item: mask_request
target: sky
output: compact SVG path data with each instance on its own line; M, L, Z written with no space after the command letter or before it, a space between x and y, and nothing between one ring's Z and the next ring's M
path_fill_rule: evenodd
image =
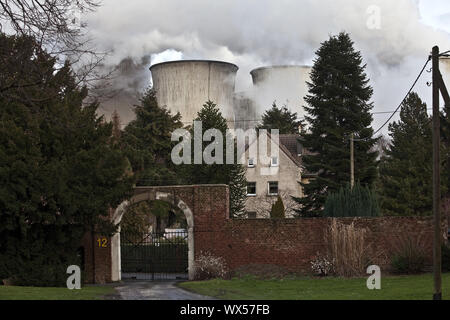
M128 0L106 0L97 12L82 18L88 23L90 34L101 50L109 50L108 65L115 66L125 60L133 65L134 71L117 81L115 85L130 91L142 90L150 84L151 75L148 69L151 64L178 59L203 59L222 60L237 64L239 68L236 83L236 91L244 91L251 87L250 71L257 67L280 64L301 64L312 65L316 51L329 36L345 31L351 34L356 49L360 50L367 67L366 71L374 90L374 112L392 111L396 108L418 74L434 45L439 45L442 51L450 50L450 0L225 0ZM431 90L426 83L431 80L431 74L426 71L415 89L430 106ZM376 114L373 126L376 130L390 114ZM450 67L447 79L450 87Z

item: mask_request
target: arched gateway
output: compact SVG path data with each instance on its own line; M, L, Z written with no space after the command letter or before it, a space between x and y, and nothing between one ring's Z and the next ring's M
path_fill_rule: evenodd
M111 219L116 225L120 223L129 206L145 201L161 200L179 208L184 214L187 223L188 243L188 279L194 279L194 265L196 253L195 243L198 238L203 244L207 233L214 233L215 220L222 222L229 217L229 191L227 185L194 185L192 186L169 186L147 187L135 187L134 196L129 200L124 202L111 212ZM120 228L118 233L108 239L95 235L86 235L84 240L85 256L85 269L88 281L97 283L112 282L121 280Z

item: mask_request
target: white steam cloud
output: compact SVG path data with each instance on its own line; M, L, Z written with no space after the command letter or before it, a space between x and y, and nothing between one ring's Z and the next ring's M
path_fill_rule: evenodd
M244 91L252 85L249 71L257 67L276 64L312 64L315 52L329 36L344 31L349 31L357 49L361 51L367 66L367 72L375 91L374 95L375 111L392 111L406 92L425 61L432 47L437 44L444 50L450 50L450 3L446 0L247 0L229 0L225 1L197 0L184 1L180 0L133 0L126 2L119 0L106 0L97 12L86 17L92 34L101 49L112 51L108 63L112 66L118 65L125 59L130 58L143 69L138 71L134 67L136 83L132 81L126 85L142 90L150 84L150 73L143 57L151 57L151 63L180 59L210 59L227 61L239 65L236 91ZM377 6L380 10L379 28L369 28L367 23L370 16L367 11L370 6ZM416 89L428 103L431 93L425 82L430 81L430 74L426 73ZM384 122L388 116L375 116L374 128ZM435 12L429 8L438 8ZM427 25L434 21L434 26Z

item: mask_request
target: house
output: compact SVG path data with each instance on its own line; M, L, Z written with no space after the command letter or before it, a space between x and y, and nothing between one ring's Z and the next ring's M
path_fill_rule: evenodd
M246 173L247 185L247 197L245 209L248 218L270 218L270 212L273 204L277 199L279 195L282 199L285 207L287 218L293 217L294 209L299 206L291 197L302 197L303 193L302 188L299 182L307 183L312 175L305 173L302 164L302 157L305 152L299 140L299 136L294 134L284 135L279 135L278 143L272 138L271 134L267 134L267 155L268 161L262 161L258 151L258 157L250 156L252 143L258 145L258 140L253 141L247 146L245 156L247 169ZM271 146L276 146L279 152L271 152Z

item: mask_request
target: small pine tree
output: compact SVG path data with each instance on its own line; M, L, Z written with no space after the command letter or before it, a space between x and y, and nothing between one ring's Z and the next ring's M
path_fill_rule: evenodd
M281 108L277 107L276 103L273 103L272 108L264 113L262 117L262 124L257 129L264 129L269 130L274 129L278 129L280 134L298 134L299 130L302 126L303 122L298 119L297 113L291 112L285 105Z
M230 211L232 217L243 216L246 198L246 188L247 182L245 177L246 171L245 167L237 163L236 154L236 144L235 146L235 164L213 164L209 165L205 164L198 165L194 164L183 166L185 183L190 184L225 184L229 185L230 191ZM216 104L211 101L207 101L203 106L195 121L202 121L202 134L211 129L217 129L222 133L223 139L223 155L226 155L226 147L225 143L227 135L227 121L222 115ZM202 151L209 143L203 142ZM192 136L195 136L192 131Z
M135 108L136 119L130 122L121 134L121 148L126 154L131 164L132 169L136 176L137 185L161 185L176 184L180 183L177 171L170 158L170 154L174 144L171 140L171 133L175 130L182 127L181 118L180 114L172 115L170 111L165 108L158 106L155 90L149 89L145 93L139 105Z
M285 209L283 201L281 197L279 195L277 200L273 205L271 209L270 215L271 219L284 219L285 217Z
M324 208L324 217L376 217L380 215L380 211L377 198L374 192L373 192L366 186L362 186L358 182L352 189L349 184L345 188L341 188L337 193L332 193L327 197Z

